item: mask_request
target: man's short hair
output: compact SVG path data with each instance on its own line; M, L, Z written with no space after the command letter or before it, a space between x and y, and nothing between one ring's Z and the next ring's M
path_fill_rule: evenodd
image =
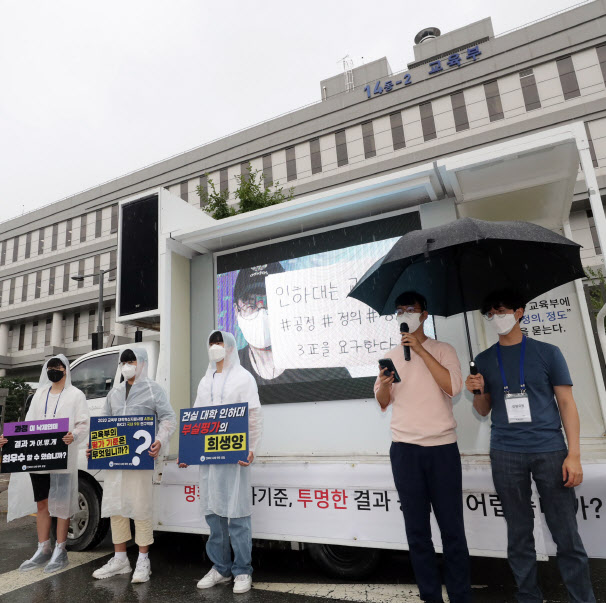
M224 342L223 337L221 331L216 330L212 333L209 338L209 345L218 344L218 343L222 343Z
M60 358L54 357L49 360L47 364L47 369L53 368L57 368L61 367L65 370L67 368Z
M485 314L493 308L498 309L501 307L515 311L520 308L525 309L525 302L523 296L515 289L510 288L495 291L488 295L484 300L481 307L481 313Z
M395 303L395 307L402 306L413 306L418 303L423 311L427 311L427 301L425 297L421 294L415 291L407 291L402 293L396 298Z
M124 349L120 357L120 362L128 362L137 361L137 357L131 349Z

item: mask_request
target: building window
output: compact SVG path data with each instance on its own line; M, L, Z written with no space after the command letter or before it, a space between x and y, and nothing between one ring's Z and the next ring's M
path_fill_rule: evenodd
M82 258L78 263L78 275L84 275L85 269L85 262ZM78 280L78 288L83 288L84 284L84 280L80 280L79 282Z
M0 284L0 307L2 307L3 296L3 292L5 281L1 281Z
M96 210L95 215L95 238L97 238L101 237L102 233L102 210Z
M188 181L184 181L180 183L180 196L183 201L188 202Z
M95 331L95 318L96 314L95 310L90 310L89 312L88 327L89 338L92 338L92 335Z
M22 277L22 292L21 299L22 303L27 301L28 287L28 275L27 274Z
M64 263L63 285L63 292L67 292L69 291L70 279L70 263L66 263L65 265Z
M19 333L18 350L21 351L24 349L25 326L25 324L21 324L19 329Z
M29 259L31 254L31 249L32 233L28 232L26 236L25 253L25 259Z
M593 214L591 210L586 211L587 216L593 243L594 245L594 249L595 255L601 255L601 248L598 237L594 219Z
M9 305L11 305L14 303L15 291L15 279L14 277L10 279L9 298Z
M499 90L497 80L493 80L484 84L484 88L487 104L489 116L491 122L503 119L504 115Z
M0 266L4 266L6 262L7 241L8 240L3 240L2 243L0 253Z
M228 179L228 172L227 168L224 168L220 170L220 191L221 193L229 190Z
M374 135L373 126L372 121L362 123L362 127L363 145L364 149L365 159L371 158L376 156L376 151Z
M100 271L100 259L101 259L100 255L96 255L95 257L94 255L93 281L93 285L99 285L100 279L99 273Z
M400 111L397 112L390 115L390 122L392 137L393 147L395 151L406 147L405 138L402 119L402 115Z
M79 331L80 313L75 313L74 315L73 330L73 341L78 341L79 339Z
M337 163L338 167L340 167L348 164L348 156L345 130L341 130L335 133L335 140L337 156Z
M532 69L527 69L520 72L520 81L526 109L527 111L531 111L540 108L541 106L537 87L534 74Z
M49 281L49 285L48 294L49 296L54 295L55 283L55 273L56 269L54 266L50 268Z
M72 243L72 219L68 219L66 222L65 244L65 247L70 247Z
M201 195L199 195L200 203L201 208L207 200L208 193L207 176L203 175L199 177L199 183L200 191Z
M321 173L322 171L322 163L320 145L319 138L315 138L310 141L310 150L311 162L312 174Z
M16 262L18 261L19 247L19 241L20 237L18 236L13 239L14 243L13 248L13 251L12 262Z
M292 181L297 179L297 173L296 158L295 147L288 147L286 150L286 157L287 177L287 181Z
M110 262L109 267L110 271L108 274L108 281L115 281L116 279L117 256L117 251L113 249L110 253Z
M42 255L44 252L44 244L45 232L45 228L41 228L39 231L38 251L38 255Z
M451 95L451 101L455 123L455 128L457 132L469 129L469 124L464 95L463 91L460 91Z
M51 342L52 320L50 318L46 320L45 331L45 346L50 346Z
M559 59L556 61L561 84L564 95L564 99L566 100L580 96L580 91L571 55Z
M110 234L114 234L117 233L118 229L118 204L115 204L111 206L111 219Z
M41 294L41 293L42 271L40 270L36 272L35 292L34 297L35 299L39 299Z
M36 349L37 347L38 335L38 321L34 321L32 327L31 349Z
M85 214L81 216L80 238L80 242L82 243L86 241L87 235L87 214Z
M58 237L58 225L57 223L52 226L51 251L56 251L57 249Z
M431 102L427 102L419 105L421 120L422 129L423 133L424 141L429 141L434 139L437 137L435 123L432 108Z
M273 182L272 155L268 153L268 155L263 156L262 160L263 170L263 174L264 186L266 189L272 186Z
M593 167L598 167L598 161L590 131L588 122L584 122L585 129L587 137L590 154L592 161Z
M601 45L596 48L597 53L599 61L604 82L606 83L606 45Z

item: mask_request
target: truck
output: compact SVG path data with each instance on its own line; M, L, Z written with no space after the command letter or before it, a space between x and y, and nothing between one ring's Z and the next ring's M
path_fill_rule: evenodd
M109 389L120 382L119 351L135 345L147 348L151 375L166 389L175 411L192 406L198 382L208 367L207 336L217 328L235 333L241 362L257 379L265 420L264 436L252 468L253 538L307 550L330 575L354 579L373 571L382 550L407 548L403 519L389 461L390 411L382 414L372 392L379 358L399 341L394 317L382 317L346 295L360 276L406 232L441 225L466 216L490 220L526 220L572 237L569 216L580 163L602 248L606 248L606 222L583 123L577 122L407 168L353 181L267 208L216 220L160 187L120 201L117 304L117 321L157 331L159 340L95 350L72 362L72 382L86 393L92 416L99 412ZM584 483L576 489L580 531L590 557L606 557L606 437L606 391L591 314L580 280L549 291L528 303L522 325L528 335L559 345L569 365L580 415ZM472 410L471 395L465 391L453 399L459 446L462 453L465 525L471 555L506 557L506 526L491 477L489 453L490 420ZM205 535L209 531L199 510L198 467L177 468L179 433L178 429L154 472L154 530ZM70 548L80 550L95 546L107 534L108 520L100 517L104 472L88 472L83 456L80 467L80 510L70 523ZM455 346L465 375L470 360L462 314L451 318L432 317L429 334ZM535 537L538 557L545 559L556 552L535 490ZM494 343L478 312L471 312L469 325L474 355ZM440 532L432 515L434 542L441 552ZM603 313L595 326L605 342Z

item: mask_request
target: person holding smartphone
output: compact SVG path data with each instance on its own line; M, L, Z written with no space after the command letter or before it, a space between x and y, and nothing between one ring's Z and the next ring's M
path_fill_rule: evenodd
M425 335L423 325L428 316L426 299L418 292L408 291L398 296L395 303L398 324L408 324L409 332L402 334L401 344L410 349L410 361L406 361L401 346L390 350L385 356L392 360L401 382L394 382L394 374L382 367L375 384L375 396L382 410L392 407L391 429L392 437L390 455L394 480L403 512L410 557L422 600L428 603L443 602L442 583L431 535L430 514L432 508L441 532L444 557L444 579L451 603L469 603L471 599L469 556L463 522L462 471L451 399L462 391L463 383L460 364L452 345L429 338Z

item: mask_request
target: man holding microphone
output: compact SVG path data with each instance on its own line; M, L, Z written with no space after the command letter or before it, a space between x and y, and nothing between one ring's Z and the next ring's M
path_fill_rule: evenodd
M398 323L410 332L402 332L402 346L410 350L410 361L406 360L404 352L399 346L391 350L385 355L392 360L402 382L394 383L394 376L383 367L375 384L375 396L383 411L392 406L392 441L390 455L394 479L403 512L410 557L422 600L428 603L442 603L442 583L431 535L430 513L433 508L442 536L445 567L444 577L450 603L470 603L471 597L469 558L463 521L462 472L451 399L462 391L463 383L460 365L454 347L427 337L424 332L423 324L428 316L426 298L413 291L401 293L395 303Z

